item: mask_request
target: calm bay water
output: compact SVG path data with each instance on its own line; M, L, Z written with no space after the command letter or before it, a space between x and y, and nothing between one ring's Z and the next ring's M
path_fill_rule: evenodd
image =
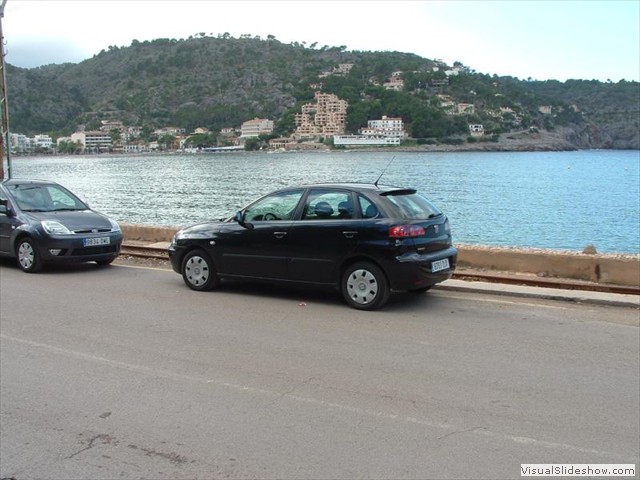
M576 152L458 153L319 152L307 153L231 153L122 156L12 157L12 177L50 179L63 184L83 198L94 208L122 222L138 224L182 226L227 216L259 196L277 188L302 183L329 181L374 182L394 157L380 183L416 187L444 211L451 220L455 242L459 244L528 247L579 251L591 243L599 252L640 253L640 151L580 151Z

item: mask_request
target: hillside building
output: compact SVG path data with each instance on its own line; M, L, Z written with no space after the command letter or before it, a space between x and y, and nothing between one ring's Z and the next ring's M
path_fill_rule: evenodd
M74 142L80 142L83 151L92 152L106 152L111 150L112 146L112 139L108 133L100 131L84 131L80 132L76 132L71 135L71 140Z
M240 138L245 139L249 137L257 137L261 135L269 135L273 133L274 126L274 122L272 120L264 119L259 119L258 118L245 122L241 126L241 134Z
M382 119L372 120L368 120L368 126L360 129L359 132L362 135L376 137L393 137L401 139L405 139L409 136L405 130L402 118L396 117L391 117L383 116Z
M293 137L297 139L309 139L343 134L345 130L348 102L340 99L336 95L319 92L315 92L315 97L316 103L311 103L303 105L302 112L295 115L296 130Z

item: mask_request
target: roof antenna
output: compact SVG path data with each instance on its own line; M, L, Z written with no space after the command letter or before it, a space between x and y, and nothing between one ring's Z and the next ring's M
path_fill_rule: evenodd
M383 170L379 177L378 178L374 183L374 186L378 187L378 183L384 174L395 159L396 157L394 156Z

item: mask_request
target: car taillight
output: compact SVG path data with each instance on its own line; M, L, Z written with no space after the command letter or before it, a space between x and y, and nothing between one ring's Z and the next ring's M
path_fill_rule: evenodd
M423 236L426 234L426 230L422 226L416 225L397 225L399 226L394 226L389 229L389 238L409 238Z

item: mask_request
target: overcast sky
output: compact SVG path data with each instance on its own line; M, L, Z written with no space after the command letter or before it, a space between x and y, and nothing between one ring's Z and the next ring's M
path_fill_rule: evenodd
M67 1L45 0L7 0L2 21L5 42L6 62L16 66L30 68L53 63L80 62L111 46L129 46L134 39L141 41L159 38L185 38L201 32L215 36L227 32L236 38L243 34L263 37L273 35L280 41L345 47L349 50L410 52L431 59L440 59L450 64L459 61L480 73L503 75L540 80L594 79L603 81L640 80L640 0L492 0L420 0L406 1L392 0L354 1L346 0L298 1L248 0L142 0L83 0Z

